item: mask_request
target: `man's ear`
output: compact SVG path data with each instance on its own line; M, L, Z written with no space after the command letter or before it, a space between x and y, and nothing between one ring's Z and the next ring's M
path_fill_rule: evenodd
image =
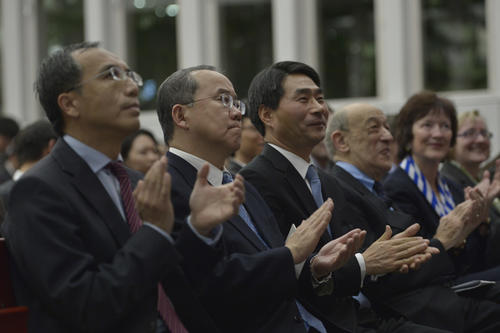
M74 118L78 118L80 114L80 112L78 108L79 104L79 100L75 97L75 92L71 91L71 92L62 93L58 96L57 101L59 107L62 111L64 115Z
M258 114L260 119L266 128L267 127L272 128L273 126L273 120L274 110L266 106L262 105L261 104L258 110Z
M187 120L185 116L185 106L180 104L175 104L172 108L172 118L175 125L183 129L189 129L189 125Z
M337 130L338 131L334 131L331 135L331 139L334 147L335 147L335 151L345 153L349 152L350 148L349 143L349 141L346 135L346 134L341 131Z

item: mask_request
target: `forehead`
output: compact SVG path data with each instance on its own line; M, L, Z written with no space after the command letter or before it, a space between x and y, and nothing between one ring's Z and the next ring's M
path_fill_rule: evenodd
M91 48L87 49L77 50L71 53L76 62L81 65L82 71L82 76L93 75L98 73L103 70L112 65L118 66L124 68L128 68L127 64L116 55L104 49L98 48Z
M360 107L353 110L349 111L349 127L358 127L366 125L373 122L386 122L386 116L381 110L374 107Z
M461 124L460 128L473 127L487 128L487 126L484 120L480 117L476 116L477 117L469 117L463 120L462 124Z
M218 72L210 70L199 70L191 73L191 74L197 83L198 87L195 93L195 97L196 96L208 97L204 95L214 95L218 93L227 92L232 95L236 95L232 84L230 80L224 75Z
M320 93L321 91L320 89L314 82L311 78L303 74L290 74L285 77L283 81L282 88L283 86L284 95L292 95L303 90L309 90L314 93Z
M426 114L426 115L416 120L416 122L424 121L428 120L441 121L451 121L450 118L443 109L434 109L430 111Z

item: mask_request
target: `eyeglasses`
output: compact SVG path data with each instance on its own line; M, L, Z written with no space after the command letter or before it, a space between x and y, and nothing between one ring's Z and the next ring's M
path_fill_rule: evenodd
M243 115L244 115L246 110L246 106L243 101L236 99L232 99L234 98L230 95L224 93L217 96L213 96L199 99L188 103L188 105L193 106L194 103L205 100L209 99L213 99L221 101L224 107L231 109L233 106Z
M111 79L117 81L121 81L125 80L129 78L134 82L140 87L143 85L143 80L141 76L136 72L129 70L130 69L125 70L120 67L113 66L104 71L99 73L93 77L82 82L65 91L68 92L79 88L85 84L102 76L109 74Z
M477 138L480 134L483 138L487 139L491 139L493 136L494 135L490 132L484 129L480 130L477 130L473 128L470 128L464 132L456 135L459 137L464 137L464 138L473 140Z

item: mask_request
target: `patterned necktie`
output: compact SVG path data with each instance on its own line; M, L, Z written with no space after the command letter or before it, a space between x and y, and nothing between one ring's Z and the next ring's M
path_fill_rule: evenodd
M324 202L321 189L321 182L315 166L311 164L309 166L305 177L309 182L311 189L312 195L317 206L319 208ZM330 225L328 225L327 230L331 238L331 232Z
M384 193L382 184L380 182L376 181L375 180L373 187L373 189L377 196L383 200L386 206L386 207L391 208L392 206L392 200Z
M120 162L114 162L112 161L106 166L113 174L119 182L120 188L120 194L129 226L130 231L132 234L136 232L142 224L142 222L135 208L135 202L133 197L131 185L126 169L122 166ZM163 289L163 288L160 282L158 285L158 311L166 324L172 333L186 333L188 332L180 320L170 300Z

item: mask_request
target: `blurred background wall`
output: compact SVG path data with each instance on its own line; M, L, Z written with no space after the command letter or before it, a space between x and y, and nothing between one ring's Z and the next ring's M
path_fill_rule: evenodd
M166 77L178 68L201 64L215 65L231 79L239 96L245 98L251 78L264 67L278 60L296 60L308 63L320 72L326 97L333 109L354 101L367 101L380 107L388 114L395 114L410 95L423 89L435 90L454 101L459 112L478 108L487 119L490 129L495 135L492 141L492 156L500 151L500 1L496 0L0 0L0 58L0 113L14 118L25 125L44 116L33 93L33 84L41 59L63 45L84 40L100 40L103 46L125 59L146 80L140 96L143 111L141 117L142 126L152 130L158 138L163 137L154 112L156 89Z

